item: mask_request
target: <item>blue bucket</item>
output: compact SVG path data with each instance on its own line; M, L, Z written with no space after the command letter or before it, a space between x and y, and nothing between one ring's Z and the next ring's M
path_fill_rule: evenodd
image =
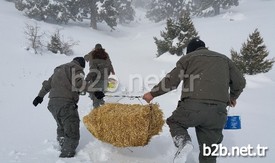
M241 129L241 120L240 116L227 116L227 121L225 126L224 129Z

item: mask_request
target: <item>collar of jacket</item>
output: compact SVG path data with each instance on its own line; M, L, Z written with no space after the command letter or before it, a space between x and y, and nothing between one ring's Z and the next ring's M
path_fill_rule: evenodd
M204 47L200 47L195 50L195 51L203 49L207 49L208 51L208 48Z

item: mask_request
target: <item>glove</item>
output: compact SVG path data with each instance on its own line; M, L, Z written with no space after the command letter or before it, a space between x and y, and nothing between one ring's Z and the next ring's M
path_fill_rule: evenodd
M43 98L39 96L38 96L34 99L33 104L34 106L38 106L37 105L42 103L43 102Z
M97 99L101 99L106 96L105 95L102 91L96 91L95 93L94 91L94 95Z

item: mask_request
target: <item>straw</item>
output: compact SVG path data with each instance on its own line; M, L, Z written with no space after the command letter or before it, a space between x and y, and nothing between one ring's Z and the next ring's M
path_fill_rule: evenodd
M104 142L106 142L118 147L144 146L147 145L152 137L160 133L164 124L163 116L163 112L159 108L159 104L146 104L148 105L132 104L108 103L96 109L93 109L88 115L83 118L83 122L92 135Z

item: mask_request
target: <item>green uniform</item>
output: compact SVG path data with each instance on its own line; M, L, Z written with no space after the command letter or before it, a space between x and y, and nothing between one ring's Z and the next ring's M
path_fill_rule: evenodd
M49 111L51 112L57 124L57 139L60 143L61 147L61 152L64 154L74 153L78 145L80 137L79 130L79 123L80 121L77 109L77 105L79 98L79 93L83 83L84 72L82 68L77 61L72 61L72 62L65 64L56 67L53 74L49 79L44 81L42 88L39 93L39 97L44 97L49 91L49 98L50 98L48 106Z
M94 94L94 92L98 91L105 92L107 88L108 80L108 75L109 77L110 73L114 73L114 70L110 59L108 55L105 51L104 52L103 50L98 53L102 53L106 55L106 58L104 58L94 57L97 52L98 51L92 51L86 55L84 56L85 60L89 62L90 70L85 80L89 83L87 88L87 92L89 92L91 100L93 101L93 107L96 108L105 103L103 99L97 99Z
M84 58L88 63L89 61L89 64L90 70L94 68L94 64L93 60L96 58L93 58L93 52L94 54L96 50L94 50L84 56ZM112 63L108 54L106 53L108 57L107 57L106 62L107 66L108 64L109 72L114 73L114 69Z
M209 145L221 143L223 138L222 131L226 121L227 114L226 107L230 99L237 99L245 87L245 79L230 59L224 55L211 51L203 47L201 47L196 50L180 58L176 65L176 67L161 80L159 84L154 87L151 91L153 97L159 96L177 88L181 81L183 81L181 99L176 110L173 113L167 120L170 130L172 136L183 135L190 137L187 131L188 127L195 127L198 141L200 148L200 163L216 163L216 157L204 157L202 154L202 150L203 144Z

